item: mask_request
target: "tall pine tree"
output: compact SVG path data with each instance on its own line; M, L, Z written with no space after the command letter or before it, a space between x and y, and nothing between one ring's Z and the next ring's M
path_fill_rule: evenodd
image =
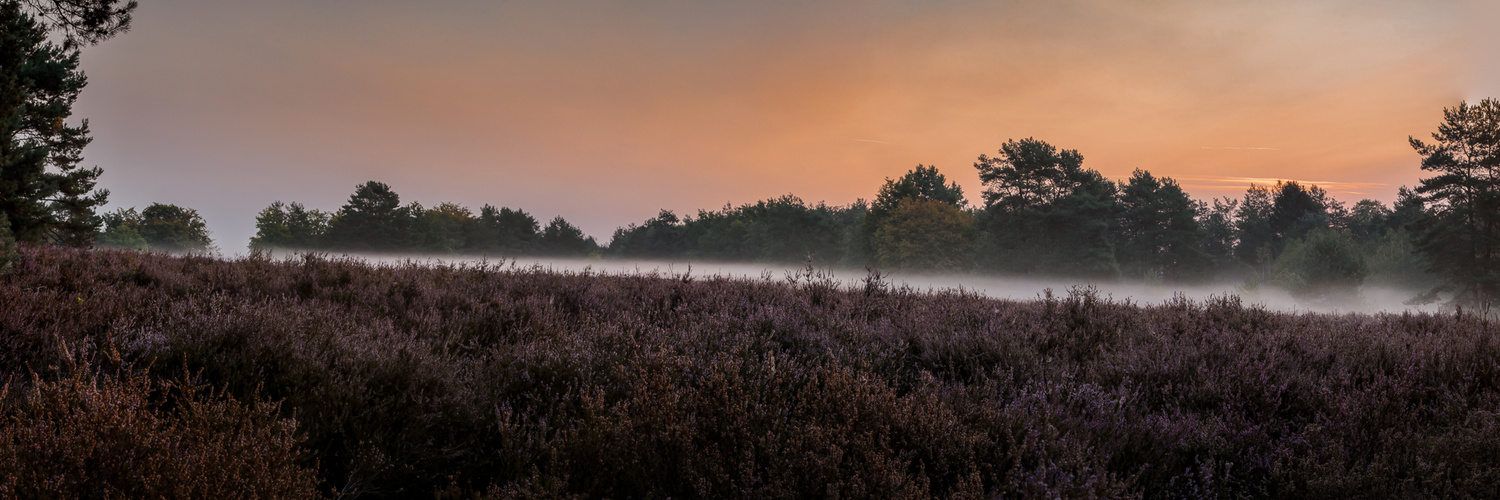
M1429 209L1416 225L1416 247L1427 259L1432 270L1447 277L1456 302L1489 309L1500 296L1500 100L1486 99L1476 105L1462 103L1456 108L1445 109L1445 118L1430 144L1411 137L1410 144L1422 156L1421 169L1437 174L1423 180L1415 190Z
M48 29L26 13L17 1L0 1L0 212L7 216L10 231L18 241L56 243L79 246L90 244L99 226L94 209L105 202L107 191L94 189L100 168L80 168L82 150L90 141L86 120L78 126L69 126L65 120L71 116L71 108L87 81L78 68L79 58L76 50L66 50L47 41Z

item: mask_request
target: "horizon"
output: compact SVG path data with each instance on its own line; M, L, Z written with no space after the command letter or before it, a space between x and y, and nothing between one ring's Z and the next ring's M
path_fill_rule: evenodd
M1126 7L1084 0L993 5L977 2L706 5L655 2L627 7L595 2L492 5L378 2L309 5L283 1L227 5L155 0L139 7L132 32L83 50L83 70L91 77L72 119L89 119L95 141L85 152L85 163L105 169L99 185L112 191L108 210L162 201L201 212L226 254L244 253L258 210L277 200L333 211L365 180L388 182L405 202L518 207L544 220L561 214L604 244L615 229L670 209L683 215L789 194L838 206L873 197L880 184L920 164L936 166L976 201L981 188L971 162L1011 139L1034 137L1083 154L1086 166L1118 181L1137 168L1175 179L1197 199L1240 194L1250 184L1294 180L1320 185L1346 204L1368 197L1387 203L1423 174L1405 138L1433 133L1445 107L1500 94L1500 60L1486 52L1500 37L1479 23L1500 13L1500 5L1326 1L1245 6L1172 1Z

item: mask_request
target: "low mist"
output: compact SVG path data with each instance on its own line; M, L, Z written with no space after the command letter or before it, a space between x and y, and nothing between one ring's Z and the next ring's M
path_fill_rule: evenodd
M1285 290L1271 285L1252 285L1243 280L1185 284L1161 283L1125 279L1092 281L1066 278L1014 277L978 274L934 273L880 270L882 278L895 288L906 287L919 292L963 291L1008 300L1034 300L1043 296L1049 288L1055 296L1064 297L1074 288L1094 287L1102 298L1142 305L1160 305L1179 296L1195 302L1202 302L1212 297L1237 296L1244 303L1282 312L1361 313L1439 312L1442 304L1410 305L1405 303L1422 291L1371 285L1361 286L1355 295L1332 301L1312 302L1297 299ZM572 273L588 272L615 275L642 275L710 277L714 276L783 282L802 281L809 271L807 267L788 264L606 259L579 259L528 257L506 258L467 256L379 255L344 254L349 257L378 265L474 265L483 264L521 269L529 268ZM815 279L832 279L852 289L862 287L869 273L863 269L816 267L811 270Z

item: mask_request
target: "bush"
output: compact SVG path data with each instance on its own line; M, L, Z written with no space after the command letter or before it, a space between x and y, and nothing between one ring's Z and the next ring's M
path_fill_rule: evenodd
M1274 264L1274 283L1287 289L1297 298L1317 302L1345 300L1357 296L1357 290L1370 271L1358 247L1345 233L1325 227L1309 231L1305 238L1290 240Z
M299 464L295 422L277 417L278 405L257 400L244 405L232 397L180 379L158 384L146 375L96 370L89 364L70 363L55 381L33 375L30 386L14 392L8 383L0 393L0 498L200 498L223 497L280 499L316 497L314 471Z

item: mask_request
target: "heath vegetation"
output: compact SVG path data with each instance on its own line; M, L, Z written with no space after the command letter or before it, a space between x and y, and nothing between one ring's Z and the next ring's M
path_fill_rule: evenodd
M1081 288L1020 303L955 292L922 293L888 287L877 274L855 288L809 272L772 281L684 275L599 275L507 266L382 266L312 254L288 260L214 258L22 245L12 271L0 277L0 364L9 374L0 462L10 497L33 492L185 492L218 476L240 478L239 492L305 492L312 476L317 494L373 497L883 497L1488 496L1500 487L1500 366L1494 324L1472 314L1315 315L1270 312L1226 297L1200 303L1120 304ZM171 469L161 456L197 456L190 469ZM51 440L68 446L38 447L38 431Z

